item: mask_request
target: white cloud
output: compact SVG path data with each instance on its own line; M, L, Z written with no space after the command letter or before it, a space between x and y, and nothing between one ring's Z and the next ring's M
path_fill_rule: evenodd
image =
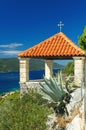
M5 55L10 55L8 56L12 55L16 55L22 51L14 50L10 50L8 51L0 51L0 54Z
M15 43L17 42L13 43L0 45L0 48L16 48L20 46L24 46L23 45L22 43Z
M24 45L21 43L14 42L16 43L4 44L0 45L0 57L8 57L13 56L14 57L18 55L21 51L20 51L22 46ZM19 48L18 49L18 47L19 47Z

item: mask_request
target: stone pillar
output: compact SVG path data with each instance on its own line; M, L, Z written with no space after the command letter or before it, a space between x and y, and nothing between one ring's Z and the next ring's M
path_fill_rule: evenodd
M27 58L19 58L20 64L20 83L25 83L29 81L29 59Z
M76 85L80 86L82 81L84 80L84 57L74 57L74 80L76 84Z
M50 77L51 75L52 77L53 71L53 60L45 60L45 76L48 80Z
M85 58L84 67L84 76L85 74L84 79L84 130L86 130L86 60Z

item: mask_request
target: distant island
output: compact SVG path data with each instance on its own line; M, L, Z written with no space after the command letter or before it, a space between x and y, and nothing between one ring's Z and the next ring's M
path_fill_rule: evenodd
M0 72L6 72L19 71L19 60L16 58L1 58L0 61ZM30 70L43 70L45 66L44 60L38 59L31 59L30 62ZM53 68L57 68L62 69L65 67L59 64L54 62L54 64Z

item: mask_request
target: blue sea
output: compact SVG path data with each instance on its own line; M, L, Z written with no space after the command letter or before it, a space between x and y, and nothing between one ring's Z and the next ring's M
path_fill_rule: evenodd
M7 92L18 90L20 89L19 82L19 72L7 72L3 73L0 73L0 94ZM40 70L38 71L30 71L30 80L42 79L45 72L43 71L45 70ZM58 69L56 69L55 68L54 73L57 73L58 71Z

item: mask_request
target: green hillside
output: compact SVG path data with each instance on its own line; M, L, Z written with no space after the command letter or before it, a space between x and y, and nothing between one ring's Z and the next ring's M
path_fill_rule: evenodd
M1 58L0 61L0 72L8 72L15 71L19 71L19 60L16 58ZM30 70L39 70L44 69L44 65L45 67L44 63L45 64L44 61L45 60L35 59L31 59L30 62ZM63 66L56 63L54 63L54 68L63 68Z
M18 71L19 69L19 63L17 58L2 58L4 59L0 59L0 72L5 72L14 71Z

